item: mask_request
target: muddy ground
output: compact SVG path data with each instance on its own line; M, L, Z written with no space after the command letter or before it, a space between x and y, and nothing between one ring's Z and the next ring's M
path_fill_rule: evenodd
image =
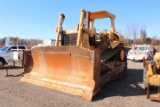
M143 87L142 81L143 79L143 67L142 62L136 62L128 61L128 69L125 75L122 77L116 80L109 83L105 86L102 89L93 99L93 101L91 102L85 100L80 97L74 96L49 89L42 87L41 87L27 83L20 82L20 79L24 76L21 74L23 71L23 68L11 69L8 71L10 76L6 77L6 71L1 69L0 70L0 107L66 107L118 107L160 107L160 102L152 101L146 98L146 91Z

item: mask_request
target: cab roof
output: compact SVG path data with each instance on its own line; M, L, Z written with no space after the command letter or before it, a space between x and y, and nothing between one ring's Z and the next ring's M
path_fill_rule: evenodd
M100 19L105 18L115 19L116 16L113 14L104 10L100 11L94 12L91 12L90 16L90 20Z

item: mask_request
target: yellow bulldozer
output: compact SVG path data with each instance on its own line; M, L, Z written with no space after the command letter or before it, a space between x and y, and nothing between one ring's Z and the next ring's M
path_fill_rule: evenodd
M9 45L19 45L21 41L20 41L19 37L15 37L9 36L10 37L5 37L1 39L0 47L6 46Z
M82 9L80 17L80 22L75 30L63 30L62 24L65 18L65 14L60 14L58 26L56 32L57 32L55 46L38 47L28 50L24 52L24 70L25 74L21 81L31 83L40 86L42 86L70 94L79 96L87 100L91 101L94 95L98 93L104 84L119 77L124 74L127 68L127 64L126 55L124 47L124 40L122 36L115 31L115 26L114 21L116 16L106 11L88 12ZM104 30L99 33L96 32L96 28L94 25L95 20L100 19L110 18L111 26L110 30Z
M20 39L17 37L5 37L5 45L19 45L20 43Z
M147 89L147 97L148 99L160 101L160 52L156 52L154 56L153 60L149 60L149 61L144 58L143 61L144 67L143 80L144 88ZM150 92L150 90L152 87L156 88L157 86L158 92L159 93L154 94Z

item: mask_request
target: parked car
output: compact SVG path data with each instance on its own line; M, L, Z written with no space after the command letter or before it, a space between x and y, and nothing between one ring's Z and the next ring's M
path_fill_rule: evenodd
M142 61L144 56L145 59L152 59L153 57L152 52L153 54L153 48L149 45L137 45L133 47L132 47L131 51L130 49L127 56L127 60L128 59L135 61Z
M23 57L22 58L23 54L22 56L24 50L29 48L26 47L28 46L22 45L8 45L10 46L5 46L1 48L0 49L0 66L5 66L3 65L8 64L9 61L21 61Z

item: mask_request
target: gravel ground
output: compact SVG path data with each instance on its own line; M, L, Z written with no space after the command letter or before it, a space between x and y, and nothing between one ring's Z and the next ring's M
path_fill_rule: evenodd
M116 80L109 83L105 86L102 89L98 94L94 97L92 102L89 102L85 100L80 97L74 96L49 89L42 87L41 87L27 83L20 82L20 79L24 76L19 74L23 73L23 69L13 69L9 70L9 74L13 74L15 76L10 76L6 77L6 71L1 69L0 70L0 107L65 107L63 106L72 107L160 107L160 102L152 101L146 98L146 91L143 87L142 81L143 79L143 67L142 62L136 62L128 61L128 69L126 75Z

